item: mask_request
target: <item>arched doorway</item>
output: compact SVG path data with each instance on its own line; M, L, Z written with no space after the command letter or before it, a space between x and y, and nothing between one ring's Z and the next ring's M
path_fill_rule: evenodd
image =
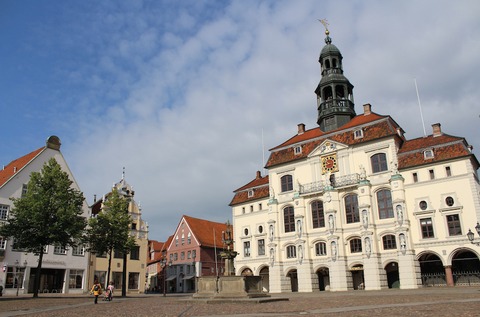
M291 289L292 292L298 292L298 282L297 271L296 269L292 269L287 273L287 277L291 278L290 279Z
M391 262L387 264L385 268L387 279L388 288L399 288L400 286L398 263L396 262Z
M247 268L246 267L243 271L242 269L241 275L244 276L253 276L253 273L251 269Z
M421 255L419 259L420 267L421 271L422 285L427 286L446 286L445 272L444 268L443 263L439 257L435 254L431 253L426 253Z
M262 283L263 291L265 292L269 292L269 267L263 267L260 271L260 273L259 274L262 279Z
M318 278L318 280L319 290L322 291L329 290L330 288L329 273L329 269L327 268L319 268L316 273Z
M354 290L363 290L365 287L364 282L364 278L363 265L359 264L352 267L350 271L351 271L353 287Z
M480 270L480 262L476 254L471 251L467 250L461 250L456 253L452 259L452 270L454 282L455 285L480 285L480 280L479 276Z

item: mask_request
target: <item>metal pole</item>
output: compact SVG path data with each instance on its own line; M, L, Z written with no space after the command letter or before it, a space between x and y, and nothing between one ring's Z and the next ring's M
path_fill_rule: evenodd
M166 262L164 259L163 266L163 271L164 279L163 292L163 296L166 297Z

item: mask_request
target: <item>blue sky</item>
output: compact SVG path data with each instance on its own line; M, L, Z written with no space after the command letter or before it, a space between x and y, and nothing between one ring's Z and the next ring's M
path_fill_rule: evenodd
M424 135L413 79L417 80L427 134L431 134L431 124L440 122L444 133L465 137L479 155L480 95L480 2L475 0L443 1L430 0L418 1L306 1L200 1L75 1L1 0L0 6L0 106L2 121L0 164L6 165L14 159L41 147L50 135L58 135L62 142L62 151L88 201L109 191L113 183L119 181L125 166L127 180L136 190L136 198L142 205L144 217L150 224L150 238L163 241L173 232L182 214L223 222L231 218L230 201L235 190L254 178L256 170L262 170L264 152L296 134L297 123L305 123L308 129L316 127L316 98L314 91L320 79L319 53L324 44L324 29L317 19L327 18L333 42L342 52L345 75L353 85L357 113L362 113L362 104L370 103L374 112L392 116L405 130L408 139Z

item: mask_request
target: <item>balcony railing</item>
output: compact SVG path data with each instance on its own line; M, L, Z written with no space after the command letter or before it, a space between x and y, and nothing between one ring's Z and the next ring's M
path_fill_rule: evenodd
M356 173L337 177L331 177L331 185L333 188L337 188L351 186L355 186L359 183L360 179L360 174ZM324 192L328 184L324 181L314 182L305 184L299 186L299 193L302 194L319 193Z
M300 185L299 190L300 194L305 194L317 192L323 192L325 188L326 185L324 181L318 181L320 182L315 182L306 184L304 185Z
M356 185L359 183L360 179L360 174L356 173L352 174L351 174L338 177L335 177L331 185L335 188L349 186Z

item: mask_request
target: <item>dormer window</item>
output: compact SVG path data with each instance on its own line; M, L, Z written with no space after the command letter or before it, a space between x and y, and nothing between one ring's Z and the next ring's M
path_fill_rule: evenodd
M250 198L254 196L254 190L248 190L248 198Z
M302 152L302 147L300 146L296 146L295 145L294 150L295 155L301 154Z
M432 149L427 149L429 150L425 150L424 153L424 159L430 159L434 158L434 153Z
M361 129L357 129L359 130L355 130L354 133L354 139L359 139L363 138L363 130Z

